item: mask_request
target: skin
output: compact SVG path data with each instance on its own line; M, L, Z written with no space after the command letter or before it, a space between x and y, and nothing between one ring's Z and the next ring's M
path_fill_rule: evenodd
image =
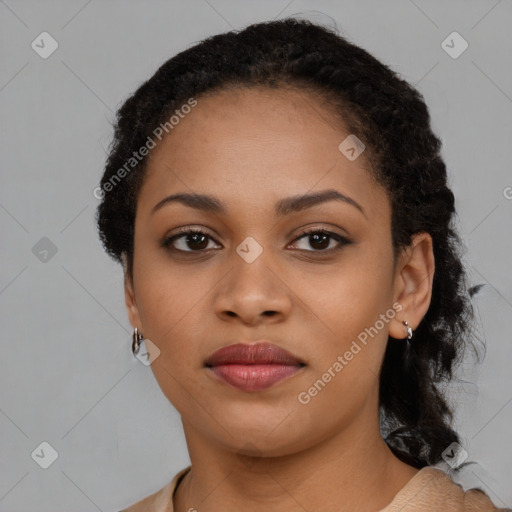
M370 176L364 154L350 162L337 148L349 133L320 100L308 92L251 88L199 97L197 105L149 155L146 177L138 198L135 226L133 277L125 271L125 299L130 322L162 351L151 366L160 388L181 415L192 466L191 472L181 481L174 499L175 511L259 510L312 511L322 502L322 511L377 511L389 504L395 495L419 471L396 458L380 436L378 410L379 373L388 337L406 339L405 319L414 330L427 311L431 297L434 264L431 236L417 233L410 246L393 258L391 234L391 205L386 191ZM205 359L220 347L242 341L269 340L307 362L296 375L261 392L244 392L214 378L204 366ZM311 387L364 330L376 322L396 301L402 308L307 405L299 402L297 396ZM358 202L364 213L349 203L331 200L278 218L273 207L281 199L332 188ZM227 209L225 213L204 212L174 201L151 213L152 208L165 197L177 192L207 194L217 197ZM203 229L210 238L189 241L184 236L165 249L159 242L187 226ZM264 251L249 264L235 250L250 235ZM341 244L331 237L316 243L301 231L320 227L349 239L353 243Z

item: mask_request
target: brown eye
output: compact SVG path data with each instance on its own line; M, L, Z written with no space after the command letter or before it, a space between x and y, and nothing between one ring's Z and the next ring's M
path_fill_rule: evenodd
M329 248L329 245L332 238L328 235L324 233L315 233L309 235L309 242L311 246L317 249L325 249Z
M321 229L312 229L306 231L294 241L294 245L297 245L296 242L303 239L307 239L307 244L315 250L313 251L306 248L298 248L301 250L305 250L311 252L328 252L335 251L342 248L342 246L352 243L345 237L344 237L336 233ZM330 245L334 241L334 246Z
M169 237L163 240L162 245L163 246L172 250L184 252L202 252L207 249L211 249L215 247L208 247L209 242L214 240L206 233L198 230L187 229L180 234Z

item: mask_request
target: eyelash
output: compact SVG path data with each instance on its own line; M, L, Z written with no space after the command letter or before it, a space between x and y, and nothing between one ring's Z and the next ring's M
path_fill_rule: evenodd
M322 228L310 228L303 231L298 237L294 239L292 243L312 235L315 234L321 234L337 241L339 245L336 247L328 249L316 250L306 250L306 252L312 252L316 253L327 254L341 250L345 245L349 245L353 242L345 237L336 233L327 230ZM162 242L161 246L172 252L187 253L203 253L212 249L194 250L190 250L186 251L172 247L174 241L192 234L199 234L204 235L209 239L217 243L208 233L200 229L188 228L183 228L180 233L180 234L165 238Z

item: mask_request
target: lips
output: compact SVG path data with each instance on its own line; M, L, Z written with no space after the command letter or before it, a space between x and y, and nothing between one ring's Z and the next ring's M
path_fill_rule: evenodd
M223 347L215 352L205 361L205 365L215 377L239 389L246 391L260 391L290 377L298 372L305 366L305 362L287 351L269 342L263 341L250 344L239 343Z
M306 364L289 352L275 345L268 342L257 342L252 344L239 343L223 347L212 354L205 362L205 366L214 366L226 364L243 364L247 365L254 364L270 364L301 365Z

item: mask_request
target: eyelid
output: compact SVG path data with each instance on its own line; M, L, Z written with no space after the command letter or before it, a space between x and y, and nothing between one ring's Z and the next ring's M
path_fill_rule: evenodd
M212 238L213 238L211 234L209 229L205 227L198 227L191 225L193 226L183 226L179 228L178 229L178 233L175 234L194 232L205 234L206 234Z
M340 237L348 239L349 235L342 228L323 223L312 223L306 227L302 228L298 236L311 233L319 232L323 232L329 234L335 235ZM339 229L345 232L345 235L332 230L334 229Z

